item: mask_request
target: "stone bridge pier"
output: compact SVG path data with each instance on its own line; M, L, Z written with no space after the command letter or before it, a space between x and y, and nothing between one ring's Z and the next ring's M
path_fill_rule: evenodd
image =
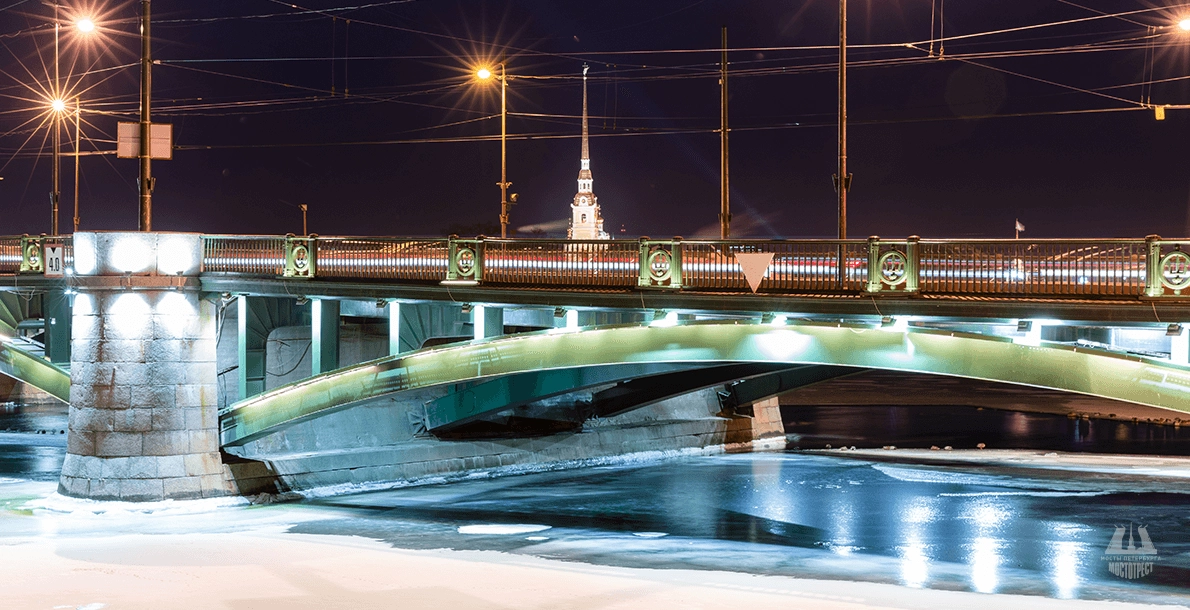
M60 478L59 493L75 497L106 500L144 501L203 498L235 493L235 485L219 454L216 383L216 324L213 304L201 298L199 277L203 245L199 233L82 232L74 234L74 271L68 278L73 296L72 312L71 379L67 451Z

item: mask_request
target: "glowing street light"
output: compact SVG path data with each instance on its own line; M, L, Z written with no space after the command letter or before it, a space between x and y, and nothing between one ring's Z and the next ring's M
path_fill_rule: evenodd
M506 178L506 139L507 135L506 128L506 98L507 80L504 63L499 64L499 75L494 75L492 71L486 67L479 68L475 74L476 78L483 81L487 81L494 77L501 83L501 179L498 185L501 190L501 211L500 216L501 238L507 238L509 219L509 208L508 187L512 185Z
M59 113L65 110L66 105L64 100L60 99L54 99L51 103L51 108L54 112Z
M94 31L96 27L94 22L89 18L84 17L76 22L76 26L79 32L84 34L88 34Z
M1190 31L1190 17L1182 20L1177 24L1180 29L1184 31Z

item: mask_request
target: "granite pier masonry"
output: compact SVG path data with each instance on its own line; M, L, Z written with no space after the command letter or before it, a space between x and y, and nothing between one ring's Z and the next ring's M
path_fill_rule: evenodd
M74 236L74 295L70 368L71 374L68 448L60 480L59 493L77 497L134 501L211 497L235 492L235 487L221 463L217 430L214 305L201 298L197 276L201 259L201 237L196 234L129 233L79 233Z

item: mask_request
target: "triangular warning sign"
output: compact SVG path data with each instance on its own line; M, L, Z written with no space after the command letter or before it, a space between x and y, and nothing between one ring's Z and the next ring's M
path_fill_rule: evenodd
M736 252L735 257L737 262L741 268L747 282L754 293L758 290L760 284L763 279L774 256L774 253L740 253Z

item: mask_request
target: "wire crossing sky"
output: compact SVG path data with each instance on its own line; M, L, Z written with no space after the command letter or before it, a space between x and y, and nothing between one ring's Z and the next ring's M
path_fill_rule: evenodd
M296 204L309 204L311 230L323 234L491 234L499 212L499 90L473 78L475 68L505 60L509 77L509 178L520 201L512 210L513 227L548 231L567 216L577 166L582 64L590 64L592 159L608 229L615 237L717 234L719 27L728 26L732 149L733 233L749 237L832 235L837 4L823 0L776 5L762 0L675 0L574 3L399 0L361 3L261 0L198 3L158 0L154 4L154 120L174 124L175 159L156 163L155 228L214 232L281 233L301 230ZM858 236L1005 237L1020 217L1033 237L1179 236L1190 233L1190 179L1185 171L1190 94L1190 2L1013 0L988 4L941 0L853 1L849 16L850 232ZM137 120L138 2L63 1L59 85L53 79L53 8L36 1L0 5L0 195L10 234L48 232L52 99L60 96L80 118L81 229L135 228L136 162L114 158L116 122ZM62 145L73 164L73 115ZM94 20L96 31L86 36L74 26L83 17Z

